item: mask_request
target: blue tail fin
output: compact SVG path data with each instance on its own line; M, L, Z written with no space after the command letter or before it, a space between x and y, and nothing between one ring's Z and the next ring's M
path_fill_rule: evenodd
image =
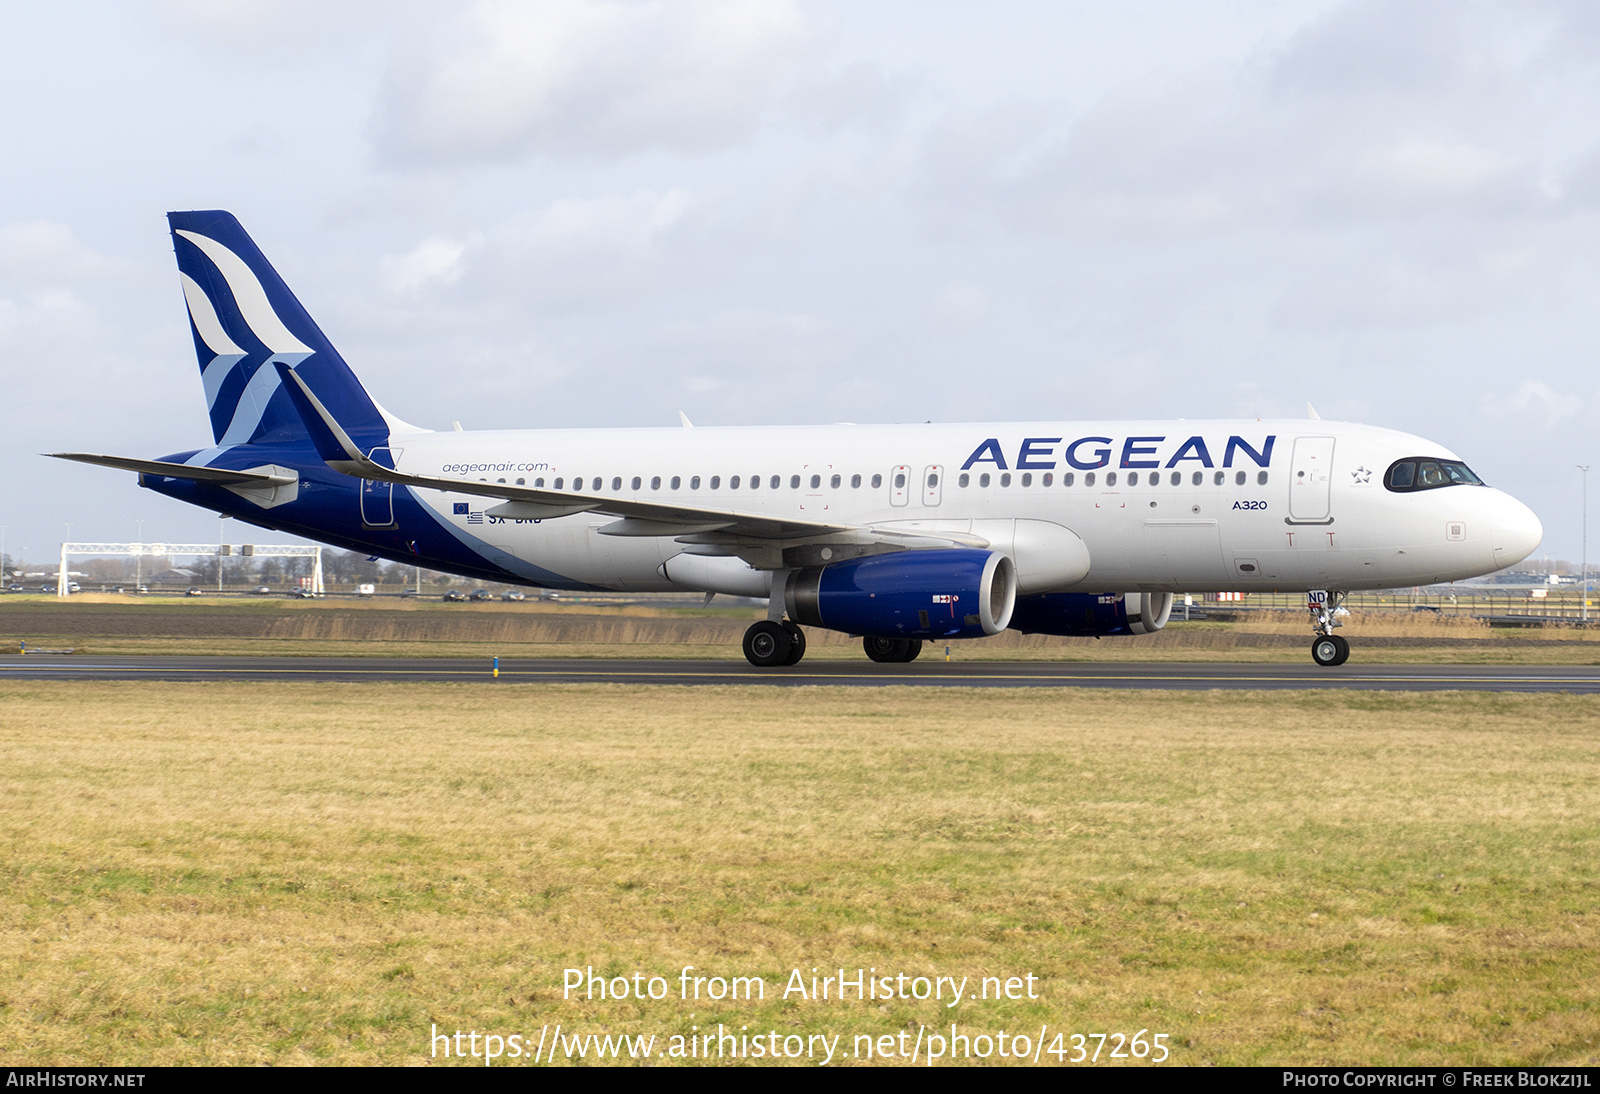
M218 446L304 440L309 434L285 389L275 363L285 363L302 375L351 436L365 448L386 443L390 424L344 361L231 213L223 211L169 212L168 218L194 338L215 441Z

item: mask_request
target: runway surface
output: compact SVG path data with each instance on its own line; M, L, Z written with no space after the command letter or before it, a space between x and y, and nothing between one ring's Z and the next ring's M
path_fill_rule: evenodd
M453 682L496 686L508 683L596 683L701 685L759 684L785 686L895 686L993 688L1062 687L1176 690L1324 689L1433 691L1441 690L1600 693L1600 666L1346 665L1331 669L1289 664L963 662L923 661L906 665L820 660L788 668L759 670L741 661L524 659L501 660L498 680L488 659L15 655L0 658L0 680L324 681L354 683Z

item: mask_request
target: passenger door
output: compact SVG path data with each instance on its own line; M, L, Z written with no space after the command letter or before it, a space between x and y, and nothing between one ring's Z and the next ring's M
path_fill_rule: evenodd
M1290 472L1289 499L1289 519L1295 523L1331 523L1331 472L1335 441L1334 437L1299 437L1295 441Z

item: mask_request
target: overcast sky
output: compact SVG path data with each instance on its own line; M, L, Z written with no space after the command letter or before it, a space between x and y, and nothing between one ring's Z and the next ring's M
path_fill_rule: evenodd
M235 213L379 400L406 420L441 428L673 425L681 408L698 424L1305 414L1407 429L1441 443L1537 510L1553 557L1579 557L1580 464L1600 458L1600 4L1437 0L940 4L742 0L669 3L174 2L0 4L0 483L6 551L44 560L64 538L107 539L217 539L216 518L135 488L132 475L38 458L57 449L154 456L210 443L201 388L163 212L222 207Z

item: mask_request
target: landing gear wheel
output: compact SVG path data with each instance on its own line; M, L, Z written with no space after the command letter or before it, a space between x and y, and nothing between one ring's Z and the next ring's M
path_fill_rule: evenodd
M789 638L791 645L789 654L783 663L787 665L793 665L800 662L806 651L806 639L804 631L795 623L786 620L781 624Z
M862 641L867 656L872 661L878 663L896 663L902 660L902 647L906 644L904 640L880 637L867 637Z
M759 667L772 667L788 663L794 645L787 630L782 624L768 620L762 620L752 625L746 632L743 639L743 651L750 664Z
M1334 635L1319 635L1313 639L1311 650L1313 659L1319 666L1330 667L1342 664L1349 657L1349 644L1342 637Z
M922 648L922 641L918 639L909 640L879 637L868 637L863 640L865 652L872 661L879 663L907 663L916 659Z

